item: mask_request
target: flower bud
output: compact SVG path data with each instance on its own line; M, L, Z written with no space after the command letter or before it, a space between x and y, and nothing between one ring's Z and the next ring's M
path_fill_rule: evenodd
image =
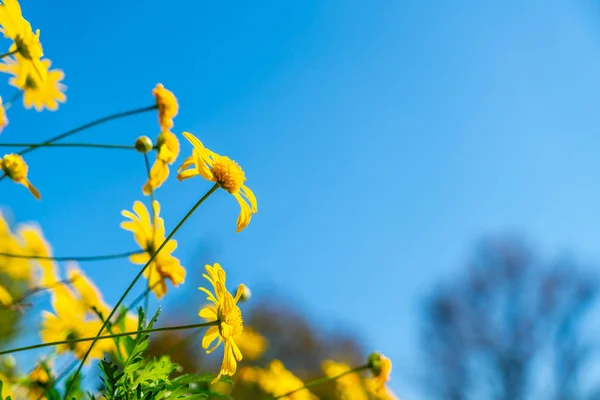
M141 136L136 139L135 144L135 149L141 153L145 154L151 151L153 147L153 144L150 138L146 136Z
M245 285L243 285L243 289L239 302L245 302L251 299L252 293L250 289Z

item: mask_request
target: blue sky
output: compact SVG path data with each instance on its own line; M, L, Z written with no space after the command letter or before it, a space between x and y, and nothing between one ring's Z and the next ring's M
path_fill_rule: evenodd
M572 252L584 261L599 262L600 225L595 222L599 206L600 136L600 7L592 0L483 2L479 1L258 1L247 3L130 1L34 3L30 0L22 3L25 16L41 30L45 54L66 73L68 101L57 113L9 110L10 126L0 135L0 142L40 141L100 116L152 104L151 89L159 81L177 95L181 108L173 131L192 131L209 147L240 162L259 201L259 212L245 231L235 235L236 202L223 191L212 197L177 235L181 248L176 252L186 266L204 246L212 248L233 282L247 282L259 297L261 288L274 288L300 304L316 320L328 327L351 326L364 338L367 347L387 352L394 360L393 388L405 398L417 398L417 326L419 301L440 279L458 273L480 235L507 232L523 234L548 255ZM140 198L145 172L140 154L125 151L42 149L27 157L31 179L42 192L43 201L35 202L24 189L3 180L0 203L11 209L16 221L39 221L58 254L94 254L135 248L129 233L119 230L120 212ZM104 125L77 136L76 141L129 144L140 134L157 135L156 116L148 114ZM169 230L210 186L199 179L180 183L173 179L157 192ZM112 263L83 265L113 304L137 271ZM191 148L183 142L183 155Z

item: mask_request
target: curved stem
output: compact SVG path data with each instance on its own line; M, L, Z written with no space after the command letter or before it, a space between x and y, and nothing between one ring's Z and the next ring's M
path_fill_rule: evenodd
M274 400L289 396L301 390L316 386L332 381L334 381L346 375L359 372L368 369L369 367L367 364L362 366L356 367L348 370L335 376L331 377L326 376L307 382L301 387L283 394L271 397L270 399Z
M154 210L154 189L150 184L150 208L152 211L152 225L153 231L152 238L153 244L155 240L156 228L156 214ZM147 282L147 290L145 291L144 302L144 316L147 316L149 305L150 283L152 275L152 270L150 270L148 275ZM144 153L144 161L148 179L149 183L151 179L151 169L149 160L148 153Z
M15 50L2 54L0 54L0 59L16 54L18 51L18 49L15 49Z
M98 340L110 339L119 337L135 335L142 333L148 333L166 331L182 330L200 328L218 325L219 321L212 321L212 322L188 325L174 326L147 329L143 330L116 333L107 335L82 338L77 338L65 340L38 344L16 348L8 350L0 351L0 355L9 354L29 350L59 345L77 343L81 342L94 341L94 343Z
M30 296L42 291L50 290L56 287L64 285L69 284L74 280L71 279L67 279L58 281L48 285L44 286L35 287L28 290L20 297L12 302L12 304L4 307L0 306L0 308L6 308L13 307L19 304L23 301Z
M132 255L145 253L147 251L140 250L136 250L123 253L111 254L107 255L91 256L71 256L53 257L49 256L29 255L17 254L0 252L0 257L14 258L37 259L45 260L62 261L77 261L81 262L92 261L98 261L114 259L123 258L128 257Z
M73 382L76 378L78 376L94 345L101 335L107 324L132 288L152 262L154 259L175 234L179 230L199 206L212 194L219 188L219 184L215 184L188 212L169 234L143 267L136 276L122 295L111 311L106 320L102 325L96 337L88 349L80 363L74 375ZM70 385L65 394L65 399L67 399L71 389Z
M19 155L23 155L32 151L38 148L54 142L72 135L97 125L116 119L146 112L151 111L157 108L156 104L149 106L124 112L114 114L104 117L100 118L58 135L53 137L42 143L34 145L18 153Z
M134 146L130 145L104 144L82 143L41 143L37 144L27 143L0 143L0 147L75 147L92 148L113 149L136 150Z

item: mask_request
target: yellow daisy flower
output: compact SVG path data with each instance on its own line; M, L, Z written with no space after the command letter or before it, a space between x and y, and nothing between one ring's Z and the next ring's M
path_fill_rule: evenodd
M64 286L60 286L53 290L52 303L55 314L45 311L42 312L42 328L40 334L45 343L86 337L92 337L96 336L102 325L102 321L98 318L90 320L86 318L87 310L68 288ZM56 345L56 351L58 354L69 351L72 351L77 358L82 359L88 350L91 342L77 342L75 343ZM89 364L92 359L101 359L105 353L114 350L114 341L112 340L99 340L94 346L85 364Z
M24 224L17 227L17 234L21 239L24 244L22 254L43 257L52 257L52 250L48 242L44 237L40 227L32 224ZM49 286L59 281L58 271L58 267L55 261L41 258L43 259L30 259L29 262L38 267L40 272L39 284L42 286Z
M264 392L271 394L276 397L290 392L304 386L304 382L297 377L291 372L285 368L284 364L279 360L272 360L266 369L262 370L259 375L259 385ZM314 400L318 399L307 389L301 389L287 396L281 397L282 400Z
M154 190L160 187L165 182L169 175L169 166L175 162L179 154L180 148L179 142L175 134L169 131L164 131L158 135L156 147L158 152L155 162L150 171L150 175L142 190L145 195L149 195Z
M28 377L29 385L28 385L30 390L28 398L31 400L45 400L48 398L44 396L45 390L51 378L51 374L50 361L40 361L36 366L30 373Z
M360 376L355 372L344 375L335 381L338 396L340 400L368 400L368 397L362 386ZM347 364L334 362L334 361L327 360L322 362L322 369L326 376L333 378L351 369Z
M28 109L34 107L37 111L41 111L45 108L52 111L58 110L59 103L67 102L65 93L67 87L61 82L64 78L63 70L57 69L50 70L51 62L48 58L41 60L40 67L46 73L46 78L42 80L39 79L22 65L10 57L6 57L0 65L0 72L6 72L15 76L9 80L9 84L23 90L23 106Z
M162 131L167 131L173 127L173 123L172 119L178 114L178 106L177 99L171 91L165 89L163 85L158 83L151 93L155 96L158 112L159 124Z
M372 353L368 359L368 364L371 371L373 375L373 380L375 383L375 392L384 391L386 383L390 380L390 377L392 369L392 364L390 359L383 355L379 353Z
M20 155L16 154L8 154L3 157L5 158L0 158L0 168L4 173L4 174L15 182L21 184L26 187L35 198L39 200L41 196L39 192L30 182L27 178L28 170L28 166Z
M134 234L134 239L145 253L135 254L130 256L130 261L135 264L145 265L165 239L165 233L164 220L159 216L160 208L158 201L154 201L153 206L154 218L152 219L146 207L140 201L136 201L133 206L133 210L135 214L127 210L123 210L121 214L125 217L131 219L120 224L121 228L130 231ZM171 239L156 256L150 265L144 272L144 277L148 278L148 283L157 297L161 299L167 291L167 278L175 286L184 283L186 272L178 259L170 254L177 248L177 241Z
M219 264L215 262L214 266L206 265L207 274L202 275L212 284L214 291L214 295L207 289L202 287L198 288L209 296L206 299L215 304L204 308L199 312L199 316L210 321L219 321L219 325L211 327L208 329L202 340L202 346L209 354L213 351L224 341L224 356L220 371L218 375L211 383L219 381L220 377L224 375L231 376L235 374L237 367L237 362L242 360L243 356L235 341L243 331L243 321L241 311L237 305L237 303L243 291L244 285L239 285L235 298L230 294L226 288L226 274ZM211 347L215 340L218 342Z
M38 30L34 33L30 24L22 15L21 9L17 0L4 0L0 6L0 21L1 31L6 38L10 38L14 41L9 50L11 52L16 52L15 56L22 69L33 75L37 76L39 80L44 81L47 76L47 72L43 67L40 60L43 55L43 50L39 39L40 31Z
M372 379L365 380L365 384L368 393L372 396L374 400L399 400L399 397L390 389L386 386L379 388L378 383Z
M69 265L67 275L71 285L75 290L79 297L80 303L85 307L89 309L95 308L105 317L109 315L111 310L104 301L101 293L91 280L82 272L76 264Z
M225 156L219 155L204 147L201 141L193 135L187 132L183 132L184 136L194 147L192 156L188 157L180 167L178 177L179 181L199 175L208 180L219 184L221 188L227 191L235 197L240 206L240 213L238 217L236 231L239 232L245 228L250 222L252 215L257 213L257 202L254 194L244 183L246 180L245 173L236 162Z
M247 360L255 360L261 357L267 349L268 343L267 339L251 328L249 327L245 327L242 332L236 340L236 342L240 350Z

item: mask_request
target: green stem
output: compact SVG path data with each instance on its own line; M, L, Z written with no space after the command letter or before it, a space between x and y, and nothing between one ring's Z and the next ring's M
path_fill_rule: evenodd
M77 133L97 125L116 119L129 116L146 112L151 111L157 108L156 104L149 106L124 112L114 114L104 117L100 118L58 135L53 137L42 143L34 145L18 153L19 155L23 155L45 145L49 144Z
M152 210L152 225L153 231L152 242L154 243L155 239L156 227L156 215L154 211L154 189L150 184L150 210ZM148 275L147 282L147 290L145 291L144 302L144 316L147 316L149 305L149 299L150 285L152 270L150 270ZM144 159L147 176L150 183L150 178L151 169L148 154L144 152Z
M43 291L50 290L56 287L72 283L72 279L66 279L64 280L58 281L49 285L32 288L28 290L19 298L13 301L13 303L5 308L12 307L21 303L27 298L32 295Z
M162 249L202 203L221 186L219 184L215 184L188 212L170 233L139 272L122 295L102 325L96 337L82 359L74 375L73 381L75 381L90 353L94 345L101 335L107 324L132 288ZM70 385L65 394L65 399L67 399L71 389Z
M49 256L29 255L17 254L0 252L0 257L14 258L37 259L43 260L64 261L76 261L80 262L93 261L98 261L114 259L123 258L128 257L132 255L145 253L147 251L138 250L122 253L105 255L93 256L76 256L68 257L70 256L54 257Z
M270 399L274 400L289 396L301 390L306 389L326 383L332 381L334 381L346 375L359 372L368 369L369 367L367 364L362 366L356 367L348 370L335 376L331 377L326 376L307 382L301 387L283 394L271 397Z
M15 50L2 54L0 54L0 59L16 54L18 51L18 49L15 49Z
M2 107L6 110L10 109L14 102L20 98L22 96L23 92L19 90L17 90L11 97L8 101L3 102Z
M0 147L75 147L92 148L113 149L136 150L134 146L130 145L104 144L82 143L42 143L38 144L26 143L0 143Z
M47 347L68 344L91 341L95 342L99 340L109 339L140 334L141 333L149 333L167 331L182 330L200 328L218 325L219 321L212 321L212 322L188 325L174 326L147 329L135 331L115 333L107 335L82 338L77 338L66 340L50 342L27 346L1 351L0 350L0 355L9 354L24 351Z

